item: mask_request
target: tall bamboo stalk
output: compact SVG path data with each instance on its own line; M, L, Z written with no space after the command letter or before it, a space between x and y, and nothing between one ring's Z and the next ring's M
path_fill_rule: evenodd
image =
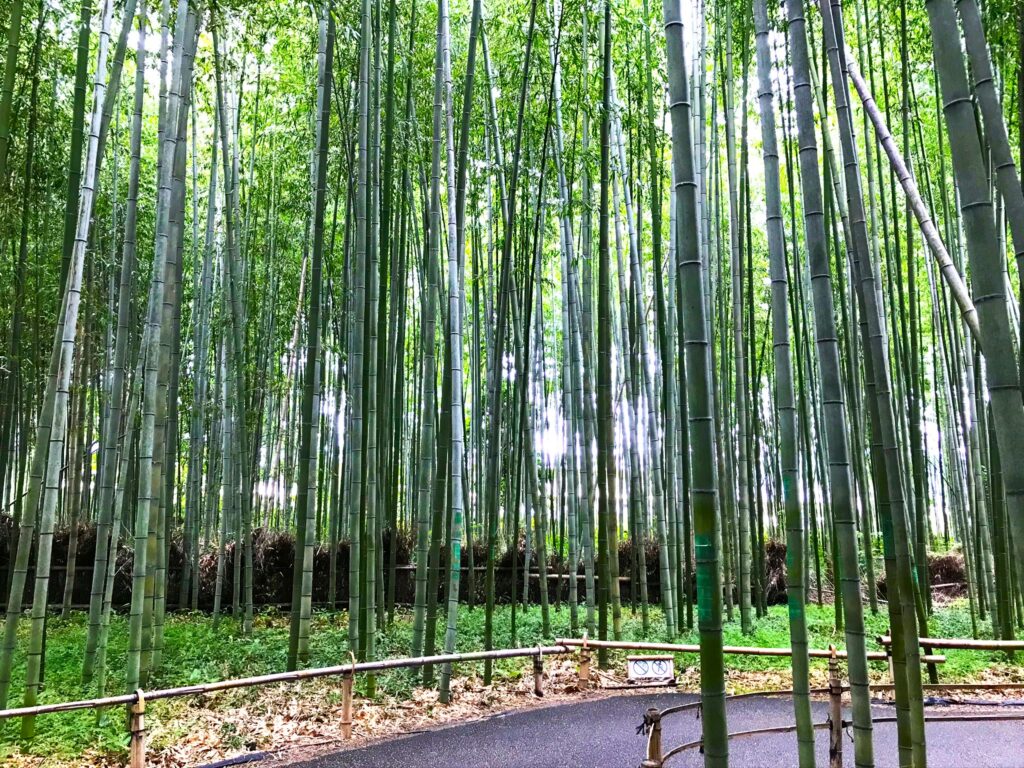
M689 444L692 452L691 501L694 519L694 542L697 570L698 616L701 644L701 691L705 763L708 767L728 765L728 745L725 705L724 665L722 653L722 591L718 546L720 519L714 464L716 437L712 410L710 342L708 332L702 263L699 249L689 91L681 10L678 0L663 0L663 10L672 133L672 156L677 212L678 283L682 296L681 356L685 358Z

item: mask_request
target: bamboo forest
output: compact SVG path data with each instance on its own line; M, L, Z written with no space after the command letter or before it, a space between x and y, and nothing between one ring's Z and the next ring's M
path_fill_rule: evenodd
M1021 766L1024 628L1024 188L1024 6L1015 0L129 0L0 0L0 595L5 606L0 654L0 764L7 766L648 766Z

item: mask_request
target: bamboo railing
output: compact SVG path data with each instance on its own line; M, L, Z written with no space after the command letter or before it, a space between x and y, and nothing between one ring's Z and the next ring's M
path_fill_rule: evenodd
M345 739L352 737L353 682L355 675L418 667L512 658L533 658L534 694L543 696L544 656L578 654L578 690L588 689L590 681L590 651L598 648L676 653L699 653L700 645L689 644L589 640L585 638L558 638L553 645L436 655L414 658L401 658L343 664L149 691L140 690L121 695L0 710L0 721L17 717L31 717L80 710L125 706L129 709L128 728L130 735L130 768L146 768L146 740L145 715L148 702L188 696L202 696L220 691L331 677L342 677L342 731ZM660 741L660 720L664 715L699 706L699 701L661 711L650 709L645 717L649 732L647 765L661 765L668 757L686 749L701 745L700 741L684 744L662 755ZM961 639L921 638L921 644L937 648L1004 651L1024 650L1024 641L996 641ZM809 657L829 659L829 687L812 691L829 695L834 708L843 691L848 690L838 678L838 660L847 656L845 650L829 649L808 649ZM763 648L748 646L724 646L725 654L784 657L793 655L790 648ZM889 659L890 638L882 635L877 641L888 650L868 652L868 660L882 662ZM928 686L954 688L1024 687L998 684ZM816 724L816 728L836 729L842 719L833 711L828 723ZM944 663L944 655L922 655L922 663ZM773 730L757 729L730 734L734 737L752 735ZM760 691L759 695L792 695L792 690ZM1009 719L1002 716L976 717L972 719ZM873 688L885 689L891 686L873 684ZM755 694L739 694L736 698Z

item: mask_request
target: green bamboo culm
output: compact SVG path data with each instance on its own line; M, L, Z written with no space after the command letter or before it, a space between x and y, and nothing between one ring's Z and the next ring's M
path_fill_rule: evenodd
M69 390L78 330L78 316L81 303L83 271L95 198L98 137L107 82L107 58L113 9L112 0L105 0L101 13L101 24L90 126L90 138L87 145L83 176L82 193L77 200L76 221L63 306L62 337L59 341L60 356L57 370L53 420L49 435L49 446L39 523L36 571L26 663L26 682L23 706L31 707L37 703L42 680L44 636L53 537L67 424ZM22 719L21 738L32 738L34 734L34 717L26 717Z
M804 530L796 440L796 410L788 323L789 313L789 294L779 178L779 160L771 79L766 0L754 0L754 15L766 191L766 217L772 290L772 331L776 381L775 394L780 444L780 462L783 502L785 511L787 590L798 756L801 768L812 768L814 764L814 738L810 707L808 670L809 664L803 569ZM793 12L799 8L800 0L792 0L789 5L790 46L800 147L800 162L804 201L811 200L816 192L820 203L806 41L803 30L803 19ZM810 222L804 221L809 243Z
M499 479L500 475L499 448L501 429L502 360L504 356L512 288L513 235L518 199L517 195L532 49L537 12L538 0L531 0L523 68L518 99L515 138L511 160L512 171L506 193L503 188L503 199L507 193L507 205L503 202L503 220L504 234L498 280L498 303L490 357L488 391L487 396L491 409L488 427L486 465L487 477L484 493L484 513L488 528L486 585L487 597L485 612L484 644L487 651L494 648L494 640L495 568L499 515ZM491 659L484 663L484 684L490 684L493 671ZM486 37L482 36L485 67L489 71ZM492 124L497 125L492 102Z
M610 144L612 99L611 76L611 42L612 34L610 0L605 0L604 7L602 67L602 107L600 129L600 181L598 237L597 381L597 485L599 496L598 522L599 570L598 592L599 598L598 637L603 640L608 639L609 603L612 597L612 559L617 556L615 529L614 482L612 418L611 323L611 276L609 224L610 198ZM608 664L606 657L602 662L602 667Z
M681 490L677 484L676 471L677 462L676 433L678 416L676 412L677 394L676 372L671 344L669 303L664 285L662 247L662 175L659 140L660 132L656 124L653 76L653 59L651 33L651 13L648 0L643 0L645 75L644 81L646 106L649 165L653 190L651 196L651 232L654 286L658 349L662 365L662 403L664 423L665 488L666 505L654 510L656 535L659 543L659 567L662 607L665 618L667 635L673 636L678 632L679 596L674 588L677 538L669 533L679 513L678 494Z
M848 653L848 666L854 714L855 758L857 766L870 766L874 764L869 687L863 613L860 591L859 569L851 468L847 442L848 426L841 371L838 335L818 164L817 138L814 123L810 67L803 20L794 20L798 9L790 3L790 48L792 60L806 244L811 274L811 296L814 312L815 341L821 385L829 471L828 483L831 508L840 559L839 568L845 634ZM805 735L801 742L805 753L813 750L813 736ZM802 639L806 648L806 624Z
M22 22L23 0L12 0L6 33L7 45L5 55L2 86L0 86L0 179L7 179L7 165L10 145L13 97Z
M463 238L459 235L456 186L455 144L448 0L440 0L438 19L438 45L444 107L447 162L448 272L449 377L451 390L450 419L449 532L450 568L448 584L447 620L444 644L445 654L454 653L456 645L464 513L463 463L464 459L464 428L462 303L464 291ZM440 679L440 699L443 704L450 701L451 664L444 664ZM439 156L439 136L435 136L435 153ZM460 183L464 184L463 162L459 170ZM465 95L467 106L471 103L471 88ZM435 115L442 105L435 103ZM478 18L477 2L473 17ZM435 128L440 128L435 118Z
M426 613L428 594L428 571L431 524L431 480L434 475L436 439L436 334L438 279L439 220L439 169L431 174L430 219L426 234L429 240L425 253L424 273L426 278L422 302L422 320L420 333L422 378L421 409L423 416L420 427L419 464L417 471L415 575L412 650L413 657L423 655L425 645ZM440 80L435 76L435 107L440 103ZM439 129L440 113L435 113L434 118L435 129ZM432 593L430 600L437 599Z
M1016 563L1024 561L1024 462L1007 459L1024 454L1024 410L1009 318L1004 273L1004 255L1000 253L985 157L990 147L982 144L977 128L952 0L926 0L943 106L971 272L973 294L981 331L987 385L999 452L1007 514ZM990 145L997 146L992 137L999 134L1002 117L986 110L985 135ZM972 49L985 42L972 39L977 33L976 27L969 38ZM971 30L973 19L967 16L965 27Z
M147 599L147 592L151 597L156 561L156 545L154 528L154 503L159 497L159 472L154 470L156 425L158 402L158 382L162 357L160 339L164 316L163 309L169 246L169 224L171 188L170 178L177 141L177 131L164 130L162 134L156 224L157 235L146 321L140 353L143 362L142 415L139 433L137 506L135 516L133 574L129 626L126 689L133 692L148 671L146 653L150 641L148 629L152 601ZM177 125L180 96L185 24L187 15L187 2L180 0L178 6L171 83L167 92L166 125ZM164 2L163 19L169 18L169 3Z
M730 523L734 532L730 537L730 549L734 550L734 578L738 583L741 629L744 634L752 632L750 580L750 493L748 483L748 396L747 369L745 351L742 256L744 232L739 198L741 182L738 169L734 95L733 34L734 25L731 5L726 6L726 62L723 86L724 96L729 224L729 263L733 350L732 393L725 393L724 401L730 401L736 425L735 447L730 448L734 455L736 482L730 481L734 504L734 521ZM748 39L744 31L744 41Z
M65 198L64 225L62 245L61 275L59 285L63 288L66 283L76 234L77 216L82 178L82 154L85 131L85 113L91 32L91 23L95 0L82 0L78 28L72 114L71 142Z
M108 392L109 403L102 432L104 444L99 478L100 484L98 501L97 546L89 605L89 624L83 669L83 683L88 684L93 676L102 620L108 561L116 550L117 536L113 521L115 516L114 491L117 462L122 446L118 444L118 430L121 422L128 353L130 308L136 261L136 240L142 123L145 89L146 1L142 0L139 11L139 23L134 90L134 103L130 143L129 185L124 224L125 234L121 252L116 339ZM126 26L132 21L126 17Z
M662 0L671 123L672 151L676 205L678 283L682 298L682 326L679 337L685 365L688 427L691 456L691 505L694 521L694 542L697 577L697 601L700 641L703 748L706 768L723 768L728 765L728 753L722 627L722 587L718 548L720 519L715 477L716 436L714 429L711 384L711 356L701 255L699 246L690 103L682 14L679 0Z
M890 613L894 642L894 656L900 656L905 666L906 688L897 688L897 701L902 700L908 726L901 741L901 762L923 767L926 763L923 700L921 684L920 651L910 548L910 536L904 492L905 469L898 443L896 419L889 362L885 341L884 312L876 286L875 266L870 256L864 207L845 68L846 52L840 3L829 0L819 0L825 44L839 124L853 244L853 269L868 330L866 353L871 360L878 429L888 502L887 509L880 509L884 529L889 526L898 592L890 596Z
M0 379L0 499L8 499L8 461L14 458L10 450L17 417L16 401L21 374L19 370L20 338L24 323L25 289L28 253L28 235L30 208L26 205L22 212L22 222L16 267L14 271L14 298L8 349L8 364ZM7 166L11 135L13 94L19 49L23 6L22 0L13 0L10 7L6 36L7 44L0 84L0 179L7 179ZM36 114L38 102L39 56L37 52L41 45L42 36L37 33L32 62L32 90L26 142L25 173L23 190L26 200L32 190L32 177L36 128L38 124ZM44 6L40 5L39 28L44 18ZM11 473L10 483L16 483L15 473Z
M301 436L296 504L296 537L292 607L289 638L288 669L293 670L308 661L313 579L313 555L316 532L315 510L318 452L313 449L320 416L321 318L322 279L331 93L333 67L334 23L331 5L328 1L322 12L319 48L319 80L317 93L316 153L313 176L312 262L307 324L308 346L303 385Z
M366 639L365 634L366 602L372 598L366 593L365 560L371 544L365 537L366 464L370 461L364 440L367 392L365 385L365 368L370 357L366 348L366 312L368 276L367 253L369 148L370 54L372 35L370 0L363 0L360 9L357 140L356 183L353 206L356 220L351 292L348 372L350 397L348 421L349 434L353 435L350 463L351 488L348 499L350 546L349 569L349 608L348 617L350 650L361 659L365 658Z

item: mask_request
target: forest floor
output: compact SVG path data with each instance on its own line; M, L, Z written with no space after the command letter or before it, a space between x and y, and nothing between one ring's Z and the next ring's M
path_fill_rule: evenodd
M412 670L399 670L377 676L375 696L368 698L367 677L358 677L352 742L341 742L341 679L328 679L222 692L207 696L152 702L146 710L152 766L195 766L246 753L269 751L289 760L455 722L479 718L514 709L621 694L614 686L624 683L624 654L612 654L610 670L598 673L599 689L581 693L576 690L575 663L569 656L546 661L546 696L542 701L533 696L529 658L496 661L494 685L483 686L481 664L460 665L452 682L453 703L440 705L436 690L419 688ZM251 637L242 636L239 624L227 616L216 629L208 615L183 613L167 616L163 665L146 686L153 689L284 671L288 644L288 616L274 611L257 614ZM0 762L13 767L122 766L128 741L121 709L97 715L84 710L40 717L34 741L20 742L18 721L9 721L0 728ZM51 618L47 634L46 687L40 697L41 704L94 696L97 691L83 688L79 680L87 617L74 613L66 619ZM951 650L939 672L941 682L1023 681L1024 663L1008 662L1002 655ZM732 656L727 660L731 693L790 687L788 658ZM311 637L310 668L348 661L345 613L317 612ZM737 616L725 625L725 643L774 647L789 646L786 606L775 606L743 636ZM954 601L935 610L929 628L933 636L970 637L971 627L966 601ZM811 647L844 646L842 632L836 632L834 606L808 605L808 628ZM403 609L378 638L378 657L410 655L412 615ZM115 616L110 633L108 693L122 690L127 628L126 616ZM660 611L652 607L649 630L645 635L639 613L623 607L623 639L667 640ZM464 651L483 649L484 610L460 610L458 649ZM544 641L540 608L516 611L517 646L529 646ZM697 655L677 656L677 676L681 690L697 690ZM512 647L511 607L501 606L495 615L495 647ZM550 608L550 638L569 635L569 610ZM868 640L887 630L885 611L866 615ZM812 686L825 684L824 661L812 662ZM24 679L24 657L16 658L14 681ZM885 664L874 664L872 674L881 681L886 675ZM695 630L683 633L676 641L697 642Z

